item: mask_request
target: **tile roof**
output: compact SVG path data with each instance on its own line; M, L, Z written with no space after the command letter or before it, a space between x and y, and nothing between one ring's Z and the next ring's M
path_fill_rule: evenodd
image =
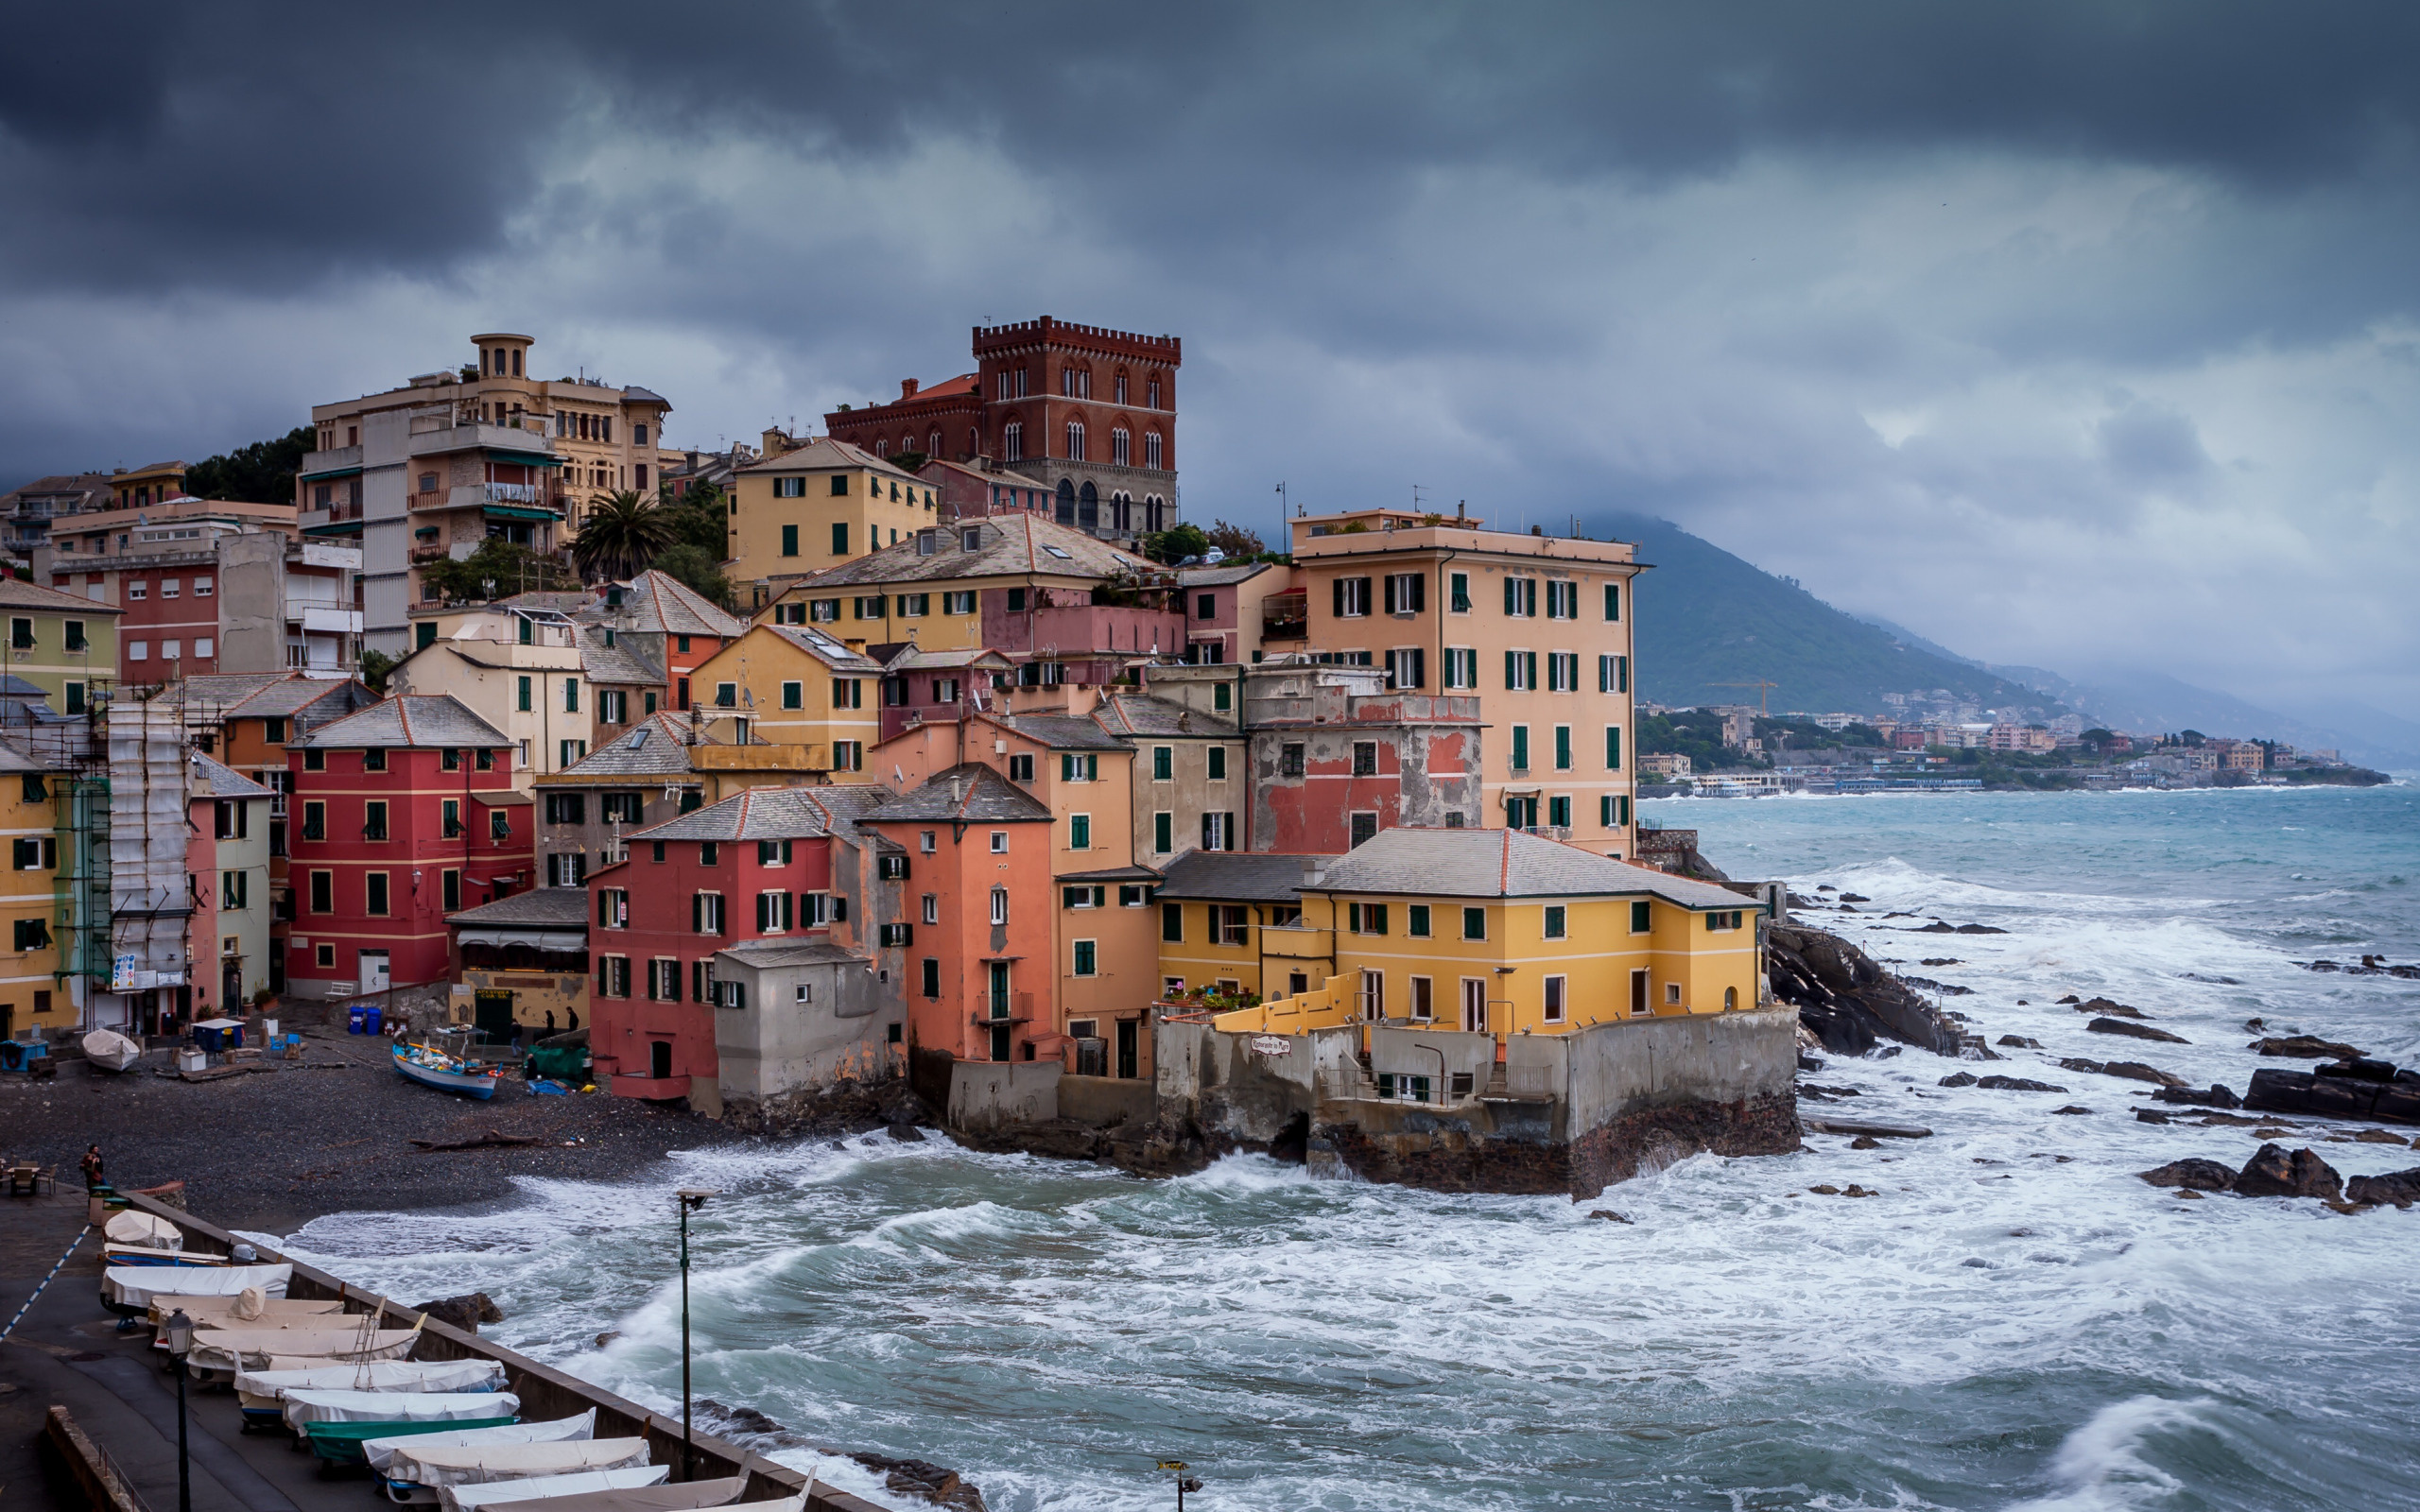
M1292 902L1299 900L1306 861L1323 868L1333 865L1335 857L1248 852L1213 852L1195 850L1181 855L1164 868L1164 881L1158 892L1161 899Z
M592 598L587 617L618 618L632 628L673 634L707 634L730 641L746 632L747 621L728 613L675 577L651 569L624 583L620 608L609 610Z
M652 663L634 644L618 639L610 646L606 643L607 628L590 624L579 627L578 643L582 671L591 681L611 684L662 684L666 678L663 670Z
M1241 582L1275 568L1275 563L1254 561L1179 569L1177 574L1180 583L1188 588L1220 586Z
M596 601L594 595L584 591L530 591L490 601L484 608L488 610L571 614L586 609ZM455 613L459 610L447 610L441 612Z
M1054 881L1064 883L1158 883L1162 875L1149 867L1131 865L1127 866L1055 874Z
M847 787L769 787L747 789L726 799L630 835L631 840L685 840L725 842L806 838L846 833L868 806L864 794L881 795L884 790L860 783Z
M937 651L920 646L914 642L867 645L865 652L888 673L896 674L915 671L962 669L978 665L996 671L1012 671L1017 663L1002 653L982 647Z
M740 964L758 969L816 965L871 964L871 957L829 942L802 941L751 940L718 951L717 954L730 957Z
M268 688L281 684L297 675L290 672L256 674L208 674L188 676L174 680L154 696L173 700L182 694L188 714L223 715L244 701Z
M671 408L669 401L663 396L642 387L631 386L623 388L622 397L628 403L650 403L664 405L667 410Z
M1113 690L1092 716L1108 730L1125 736L1170 736L1224 739L1241 738L1237 725L1157 696Z
M689 775L695 768L688 752L689 723L669 712L658 711L554 776L562 778L658 778Z
M513 743L449 694L439 696L399 696L386 698L346 717L335 720L287 743L289 747L350 748L389 747L508 747Z
M876 676L883 670L877 662L813 627L774 625L756 626L755 633L769 633L783 639L794 646L815 657L836 671L863 676Z
M738 471L743 472L767 474L856 469L869 469L903 482L919 480L906 471L856 445L826 437L814 439L777 456L759 461Z
M14 773L18 774L42 772L53 769L14 745L0 740L0 773Z
M326 723L376 701L376 696L355 679L313 679L298 673L285 676L267 685L222 712L222 717L284 717L300 719L310 727Z
M1569 844L1513 830L1395 828L1382 831L1328 868L1314 891L1494 898L1651 895L1691 909L1752 908L1756 902L1739 893L1599 855Z
M0 575L0 607L87 614L120 615L126 611L118 607Z
M802 592L965 577L1050 576L1090 579L1153 569L1154 564L1080 531L1033 514L1010 513L933 527L937 538L934 552L921 553L914 536L831 569L800 584ZM962 544L965 532L979 532L977 549L969 552Z
M445 916L448 924L493 925L521 925L556 928L586 927L590 894L585 887L546 887L522 892Z
M272 797L272 789L233 770L208 755L197 751L189 753L194 778L209 783L212 798L249 799Z
M888 801L869 816L875 822L927 820L982 822L1052 821L1050 809L989 765L969 762L939 771L917 787Z
M1030 713L1023 714L993 714L982 716L1053 749L1130 750L1128 743L1086 715Z

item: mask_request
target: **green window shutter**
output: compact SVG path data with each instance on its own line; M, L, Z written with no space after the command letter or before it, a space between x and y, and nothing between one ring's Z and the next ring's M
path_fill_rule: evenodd
M1606 796L1600 799L1600 810L1599 826L1612 829L1616 824L1615 814L1615 799L1611 796Z
M1155 852L1164 854L1172 850L1172 814L1163 812L1154 815L1153 841Z
M1534 691L1538 688L1538 660L1536 652L1524 652L1523 654L1525 664L1525 679L1524 686L1530 690Z
M781 528L781 555L785 557L795 557L799 555L798 526L794 524L784 524Z
M1629 693L1629 658L1626 654L1616 657L1616 692Z
M1519 687L1519 659L1520 653L1508 650L1505 654L1505 686L1508 691L1516 691Z
M1090 829L1090 816L1079 815L1070 817L1070 848L1074 850L1089 850Z
M564 684L564 710L568 713L578 713L579 709L579 685L576 679L566 679Z
M437 633L437 626L432 622L422 622L416 628L416 647L425 648L434 644Z
M1486 915L1483 907L1465 907L1463 911L1462 936L1465 940L1484 940L1486 936Z
M1607 583L1604 587L1604 619L1609 622L1617 622L1620 618L1620 585L1616 583Z
M1183 923L1184 908L1181 903L1162 903L1162 939L1166 942L1182 942L1184 937Z
M1512 726L1512 743L1511 766L1515 769L1526 769L1529 765L1529 730L1526 725Z
M1631 931L1634 934L1648 933L1651 925L1651 904L1646 902L1634 902L1631 906Z
M1572 765L1571 735L1570 728L1566 726L1556 726L1554 731L1555 765L1558 770L1568 770Z
M517 678L516 699L516 712L527 713L532 711L532 679L527 675Z
M1155 747L1153 750L1153 776L1155 780L1166 781L1172 779L1172 747Z
M1508 576L1504 581L1504 611L1507 616L1514 616L1518 614L1519 593L1518 579Z
M849 525L845 523L835 523L830 526L832 554L838 556L846 556L848 552Z

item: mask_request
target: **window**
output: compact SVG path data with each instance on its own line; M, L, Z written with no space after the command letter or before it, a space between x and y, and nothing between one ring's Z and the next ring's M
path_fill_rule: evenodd
M1620 618L1620 584L1608 582L1603 588L1603 618L1609 622L1617 622Z
M1565 652L1549 653L1547 660L1547 691L1566 693L1576 692L1579 662L1577 653Z
M761 891L756 896L756 928L759 933L782 933L791 928L793 914L791 894L786 891Z
M135 579L127 581L127 595L130 601L147 601L149 595L149 585L147 580Z
M833 598L811 600L805 607L808 623L823 624L838 622L840 616L840 599Z
M1567 795L1552 797L1547 799L1547 822L1549 826L1566 829L1570 827L1572 815L1571 799Z
M1357 741L1352 744L1352 771L1354 776L1372 776L1377 773L1377 743L1374 741Z
M1535 652L1509 650L1505 653L1505 686L1508 691L1535 691L1537 687L1538 668L1538 658Z
M511 823L510 812L502 807L491 811L491 839L497 843L509 842L511 837Z
M1417 690L1425 685L1425 648L1399 648L1387 652L1386 659L1390 688L1399 690Z
M147 641L137 639L128 642L127 646L128 660L131 662L143 662L148 659L148 644Z
M610 929L625 929L629 927L629 894L626 888L603 888L597 890L597 921L600 927Z
M849 552L849 524L844 522L835 522L830 526L830 553L837 556L846 556ZM835 485L840 484L842 480L836 476Z
M1546 584L1547 595L1547 617L1550 619L1577 619L1579 588L1577 582L1550 580Z
M1348 928L1350 933L1383 936L1388 933L1388 905L1381 903L1368 904L1357 902L1348 905Z
M929 614L930 593L897 594L897 609L901 617L925 617Z
M801 476L786 476L773 479L772 496L779 498L792 498L803 497L804 493L804 478ZM786 534L796 527L785 527Z
M1080 939L1073 942L1073 975L1080 977L1091 977L1097 975L1098 952L1097 941L1089 939Z
M1669 1005L1680 1005L1682 1002L1682 988L1679 983L1667 983L1665 988L1665 1003Z
M939 921L939 902L937 894L922 894L921 904L921 921L927 925L937 925Z
M370 800L365 803L365 817L362 835L365 840L381 841L389 839L389 802L382 800Z
M1234 850L1234 815L1227 813L1204 813L1201 817L1201 849L1208 851Z
M1233 686L1223 681L1213 686L1213 701L1214 711L1222 713L1232 712Z
M1356 849L1374 836L1377 832L1378 815L1374 812L1358 812L1351 814L1349 821L1349 846Z
M19 838L12 841L13 868L18 870L53 869L57 867L56 837L44 837Z
M1024 612L1028 606L1028 590L1024 588L1011 588L1007 591L1006 610L1012 612Z
M1071 782L1080 782L1098 781L1098 754L1063 754L1061 760L1061 781Z
M598 958L596 993L603 997L627 999L631 993L631 963L627 956L608 955Z
M1504 613L1511 617L1535 617L1537 613L1537 578L1508 576L1504 581Z
M1433 983L1431 977L1414 976L1409 979L1410 994L1409 1012L1412 1019L1418 1022L1430 1022L1433 1018Z
M1022 433L1024 429L1020 421L1011 421L1005 426L1003 432L1003 459L1007 461L1019 461L1023 459Z
M1029 753L1011 754L1009 760L1009 777L1013 782L1029 784L1034 782L1034 756Z
M1706 916L1709 932L1737 931L1742 928L1744 911L1730 910L1710 913Z
M943 593L943 613L953 615L969 615L977 612L977 595L974 590Z
M1167 854L1172 851L1173 816L1171 812L1162 811L1153 814L1152 847L1155 854Z
M1070 815L1069 825L1069 849L1077 850L1090 850L1091 837L1091 816L1087 814Z
M581 824L585 822L585 794L557 792L547 794L545 801L545 817L548 824Z
M64 621L63 648L69 652L80 652L88 649L85 622L80 620Z
M1633 902L1630 911L1630 932L1634 935L1650 933L1651 923L1651 904L1648 902Z
M161 585L161 596L163 600L176 599L182 595L182 580L178 578L163 578Z
M333 873L325 870L316 870L310 873L309 887L309 910L316 914L333 913Z
M1359 986L1357 994L1357 1005L1361 1017L1366 1020L1375 1021L1384 1018L1384 977L1382 971L1364 970L1359 974Z
M1448 690L1475 690L1477 686L1478 652L1476 648L1449 647L1443 651L1443 686Z
M20 953L45 948L50 942L46 922L39 918L13 920L13 948Z
M938 959L927 957L921 961L921 994L929 999L938 999L941 995L941 964ZM803 993L809 989L803 983L799 990ZM803 1002L809 1001L803 996L799 1001Z
M1547 905L1544 909L1543 930L1545 939L1562 939L1566 937L1566 905Z
M1487 938L1486 924L1487 919L1486 911L1483 907L1466 906L1461 909L1462 917L1461 938L1466 941L1483 941Z
M1211 746L1205 749L1207 781L1224 781L1227 777L1227 749L1220 746Z
M1569 726L1558 725L1553 728L1554 754L1554 769L1559 770L1570 770L1573 765L1571 730Z
M365 913L372 917L384 917L389 913L389 878L387 872L368 872L365 877Z
M302 821L300 837L304 840L317 841L324 839L326 828L326 802L319 800L307 800L303 805Z
M1332 610L1336 617L1367 617L1371 609L1371 579L1367 577L1340 577L1332 580Z
M181 639L168 639L162 643L162 660L177 660L182 657L182 643Z
M997 926L1009 923L1009 893L1005 887L994 887L990 893L990 922Z
M335 946L328 944L323 944L317 947L315 954L315 960L318 967L325 969L333 969L335 965Z
M441 908L448 913L461 908L461 871L450 868L441 872Z
M799 527L794 524L786 524L780 526L780 555L786 558L799 557ZM793 479L777 480L777 485L790 485L802 481ZM777 486L777 495L781 489Z
M1173 748L1167 746L1152 747L1152 780L1156 782L1167 782L1172 780Z
M679 1002L681 997L681 977L679 961L673 958L656 957L649 960L648 996L650 1001Z
M1529 756L1529 727L1525 725L1514 725L1510 727L1510 743L1509 768L1516 772L1528 770L1530 765Z
M1305 746L1301 743L1281 744L1279 775L1285 777L1303 777L1305 771Z
M1070 421L1065 426L1066 450L1064 455L1069 460L1085 460L1085 449L1086 428L1082 422Z
M723 933L724 918L722 896L717 892L700 891L693 894L691 933L702 935L719 935Z
M790 865L793 856L792 842L787 839L776 840L760 840L757 844L757 862L760 868L777 868ZM880 857L883 876L905 876L905 857ZM890 863L895 860L901 864L895 874L890 868Z
M569 768L587 755L588 744L585 740L564 739L559 742L559 767Z
M627 692L599 690L597 696L597 717L600 723L619 725L629 723Z
M862 709L864 700L863 679L835 679L832 682L832 704L835 709Z
M1563 975L1550 975L1544 978L1544 1020L1550 1023L1560 1023L1565 1021L1567 978Z
M1604 730L1604 758L1607 770L1620 770L1622 765L1621 729L1609 726Z
M448 799L441 801L441 820L442 837L447 838L458 837L463 832L459 799Z
M551 887L577 887L584 885L586 855L582 852L549 852L546 857L546 885Z
M64 695L64 713L71 716L86 713L86 683L71 680L63 683Z

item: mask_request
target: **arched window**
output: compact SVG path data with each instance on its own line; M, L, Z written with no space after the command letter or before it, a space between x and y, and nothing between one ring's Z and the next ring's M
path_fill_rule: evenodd
M980 455L981 450L979 430L970 426L968 445L966 455L970 459Z
M1131 465L1131 438L1128 430L1121 425L1112 429L1112 462L1120 466Z
M1151 532L1157 532L1167 528L1167 514L1164 501L1158 494L1147 495L1144 506L1145 530Z
M1063 477L1058 484L1055 494L1055 518L1057 523L1072 526L1076 521L1076 497L1072 481Z
M1129 403L1129 375L1122 369L1115 375L1115 402L1122 405Z
M1737 992L1736 988L1726 988L1724 993L1723 1006L1725 1011L1736 1011L1737 1006Z
M1130 495L1124 490L1112 494L1111 503L1112 526L1121 534L1132 533L1132 503Z
M1081 486L1079 497L1077 524L1080 528L1087 530L1098 529L1099 523L1098 495L1095 485L1088 481Z
M1062 369L1062 384L1063 395L1066 397L1075 397L1077 390L1077 369L1071 366Z
M1147 403L1149 407L1155 410L1162 409L1162 387L1160 378L1154 376L1149 382L1147 388Z
M1066 448L1065 455L1069 459L1085 460L1085 425L1080 421L1071 421L1066 423Z
M876 439L874 446L875 454L879 456L887 457L889 454L889 441L887 438Z
M929 434L926 454L932 456L942 455L942 431L936 426Z
M1013 388L1013 397L1020 399L1028 396L1028 369L1021 365L1014 372Z
M1013 462L1023 460L1022 437L1022 422L1012 419L1004 427L1002 444L1004 460Z
M1148 432L1145 438L1145 467L1153 470L1165 470L1163 439L1158 432Z

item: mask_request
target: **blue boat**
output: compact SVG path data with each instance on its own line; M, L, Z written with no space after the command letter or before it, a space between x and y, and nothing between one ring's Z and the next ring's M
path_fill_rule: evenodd
M403 1076L425 1086L483 1100L492 1099L499 1078L496 1070L476 1068L473 1063L433 1047L398 1042L391 1052L395 1068Z

